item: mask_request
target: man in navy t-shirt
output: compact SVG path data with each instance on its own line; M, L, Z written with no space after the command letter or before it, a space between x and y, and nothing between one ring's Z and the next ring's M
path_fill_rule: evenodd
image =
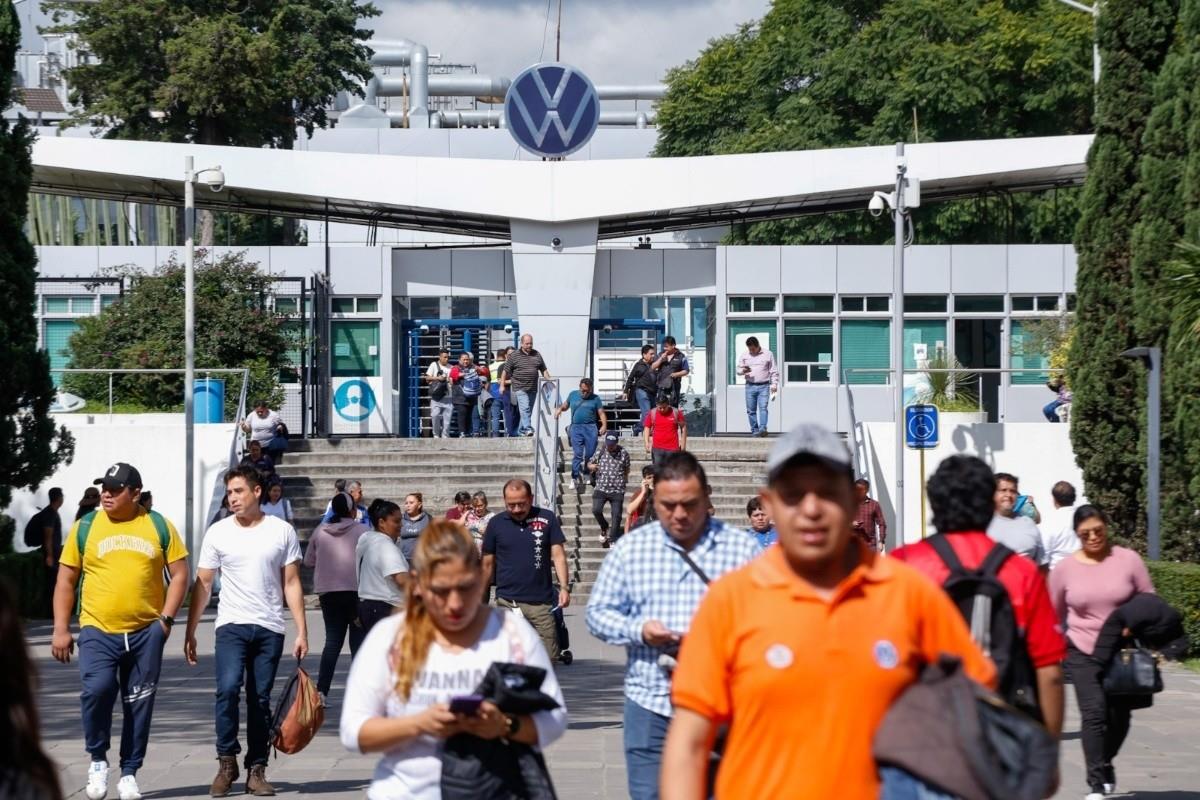
M582 489L585 466L596 451L599 439L605 435L607 430L607 418L601 398L594 394L592 379L584 378L580 380L579 389L570 393L566 401L555 412L556 418L567 410L571 411L570 424L568 428L568 437L573 450L572 471L573 488L578 492Z
M490 583L494 574L497 590L496 606L517 609L538 632L552 660L559 657L555 623L551 611L555 604L565 609L570 603L565 538L559 520L553 512L533 506L532 489L525 480L513 479L504 485L505 511L495 515L487 525L482 543L483 563L485 582ZM557 598L551 575L552 562L558 581Z

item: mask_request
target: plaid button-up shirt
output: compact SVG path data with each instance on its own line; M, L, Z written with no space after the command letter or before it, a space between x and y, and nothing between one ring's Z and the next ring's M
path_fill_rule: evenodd
M879 551L883 549L886 540L887 526L880 504L873 499L867 498L857 507L853 523L853 532L873 550Z
M664 716L671 716L670 676L657 662L662 650L645 644L642 638L642 628L648 620L657 620L670 630L685 634L706 588L704 582L681 557L682 548L671 539L658 521L639 528L620 538L603 562L588 602L586 620L589 631L601 640L627 649L625 696L643 708ZM740 567L762 552L754 536L710 518L707 528L689 555L711 580Z

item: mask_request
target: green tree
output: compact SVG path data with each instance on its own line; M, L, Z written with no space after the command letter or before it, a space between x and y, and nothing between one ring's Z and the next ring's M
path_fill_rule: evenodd
M712 42L697 59L669 73L669 91L659 107L659 155L674 156L809 149L830 147L1064 134L1087 131L1092 107L1091 19L1049 0L777 0L762 20ZM1065 241L1077 217L1075 191L1067 190L1034 196L990 196L924 207L917 221L920 241ZM736 227L732 240L750 243L833 243L880 242L891 232L860 211Z
M1174 37L1178 0L1125 0L1105 4L1096 29L1104 66L1097 94L1097 135L1088 157L1088 177L1083 191L1082 214L1075 238L1078 259L1076 328L1069 358L1069 380L1074 392L1072 411L1072 444L1084 477L1088 496L1112 515L1118 534L1144 545L1145 523L1142 505L1144 461L1139 455L1140 423L1138 409L1143 400L1144 376L1136 362L1122 358L1119 353L1138 344L1130 253L1131 228L1138 218L1143 192L1138 169L1143 137L1153 105L1153 85Z
M33 311L35 305L36 255L24 231L29 187L32 177L31 148L33 134L24 119L14 125L0 117L0 361L6 374L0 384L0 508L8 506L14 488L36 487L62 463L69 463L73 455L74 441L65 428L56 427L48 409L56 396L46 353L37 349L38 333ZM0 10L0 109L9 104L20 32L18 17L12 3L4 3Z
M273 312L266 301L272 290L272 278L239 253L230 253L210 261L203 250L198 252L195 280L196 326L195 362L201 378L204 368L250 368L248 396L278 406L284 399L278 378L280 370L288 366L288 351L299 346L282 316ZM72 368L133 368L180 369L184 367L184 331L179 322L184 316L184 265L173 256L150 275L131 265L116 268L105 273L128 279L129 289L120 301L103 310L100 315L80 320L80 328L69 341ZM156 410L180 410L183 400L183 377L179 374L144 376L119 376L113 380L116 399ZM107 403L108 376L68 375L65 388L93 402ZM238 381L227 382L226 417L237 414Z

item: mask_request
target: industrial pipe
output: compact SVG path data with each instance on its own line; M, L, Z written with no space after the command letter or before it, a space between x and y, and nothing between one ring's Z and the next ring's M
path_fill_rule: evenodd
M429 99L429 54L426 46L407 40L370 40L366 45L372 50L371 63L377 66L406 66L410 67L411 81L409 86L410 106L409 127L427 127ZM374 104L381 79L377 74L367 83L365 104Z
M497 109L489 110L462 110L434 111L429 115L432 127L457 128L490 127L506 127L503 110ZM652 111L601 111L599 121L600 125L642 127L656 123L657 112ZM404 127L405 123L404 111L393 110L386 112L393 127Z
M602 100L661 100L667 92L667 86L663 84L649 84L645 85L596 85L597 95Z
M511 83L509 78L467 73L457 74L437 74L429 76L427 85L429 96L504 97ZM376 80L377 94L383 97L394 97L412 93L405 75L377 76Z

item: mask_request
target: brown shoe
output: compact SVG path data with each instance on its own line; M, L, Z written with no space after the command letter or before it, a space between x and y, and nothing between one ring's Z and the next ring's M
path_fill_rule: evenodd
M276 793L274 787L266 780L265 773L265 765L251 765L248 770L248 774L246 784L246 793L256 796L274 796Z
M217 774L210 787L210 796L215 797L224 797L228 795L234 782L239 778L239 771L236 756L218 756L219 765Z

